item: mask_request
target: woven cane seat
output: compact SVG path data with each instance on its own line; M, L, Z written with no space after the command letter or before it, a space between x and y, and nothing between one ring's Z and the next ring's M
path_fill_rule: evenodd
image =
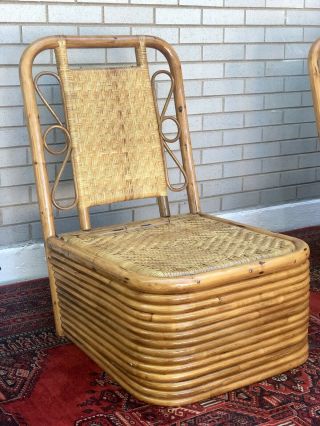
M281 238L253 231L240 226L230 224L215 218L210 218L199 215L184 215L114 228L101 228L91 231L64 234L63 239L68 243L92 254L118 264L126 269L147 275L161 277L174 277L211 271L284 255L294 251L295 247L292 242Z

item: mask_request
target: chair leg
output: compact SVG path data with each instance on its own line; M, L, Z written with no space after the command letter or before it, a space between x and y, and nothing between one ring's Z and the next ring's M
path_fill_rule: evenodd
M65 336L62 326L61 318L61 314L59 305L56 282L49 255L47 253L47 259L49 278L50 287L52 302L54 318L56 334L59 336Z

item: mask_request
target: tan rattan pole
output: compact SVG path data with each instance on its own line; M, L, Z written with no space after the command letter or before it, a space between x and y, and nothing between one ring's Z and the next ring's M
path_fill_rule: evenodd
M318 133L320 137L320 71L319 67L320 51L320 38L313 43L311 48L309 52L308 62L310 79L312 92L313 102Z
M32 68L34 59L39 52L38 46L35 44L29 47L24 53L20 62L20 78L24 99L25 113L27 117L27 124L31 145L33 160L33 164L35 176L41 221L44 235L45 248L48 258L47 239L55 235L55 229L52 204L51 203L51 194L43 145L43 139L39 119L35 91L32 74ZM56 330L59 335L63 334L62 329L55 282L54 275L49 261L48 263L48 269L55 322Z

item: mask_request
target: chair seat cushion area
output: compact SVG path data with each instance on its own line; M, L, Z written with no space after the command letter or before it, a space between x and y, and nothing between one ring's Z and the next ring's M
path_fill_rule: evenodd
M295 251L295 246L293 242L274 235L269 235L208 217L190 214L120 227L99 229L91 231L85 231L63 235L62 239L72 246L119 265L127 270L155 277L175 277L202 273L284 255Z
M56 281L62 324L65 335L80 347L127 390L140 399L151 403L165 405L179 405L199 401L280 373L303 363L308 356L307 337L308 318L309 250L305 243L297 239L234 223L210 216L189 214L177 217L163 218L131 224L66 234L48 239L49 257Z

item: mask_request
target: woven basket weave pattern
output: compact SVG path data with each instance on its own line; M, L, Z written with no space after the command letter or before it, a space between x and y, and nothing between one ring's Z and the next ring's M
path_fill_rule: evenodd
M159 277L170 277L205 272L283 255L293 252L295 248L292 242L276 237L254 232L244 228L196 215L185 215L167 219L163 218L154 225L150 221L150 226L130 226L120 231L113 232L101 229L88 232L64 235L63 240L86 251L91 251L94 255L107 258L130 270Z
M148 69L143 48L138 49L138 66L129 68L89 69L69 69L67 62L66 50L63 45L57 51L57 56L63 89L66 110L71 137L72 150L72 160L79 197L79 207L85 207L133 199L167 195L162 151Z

